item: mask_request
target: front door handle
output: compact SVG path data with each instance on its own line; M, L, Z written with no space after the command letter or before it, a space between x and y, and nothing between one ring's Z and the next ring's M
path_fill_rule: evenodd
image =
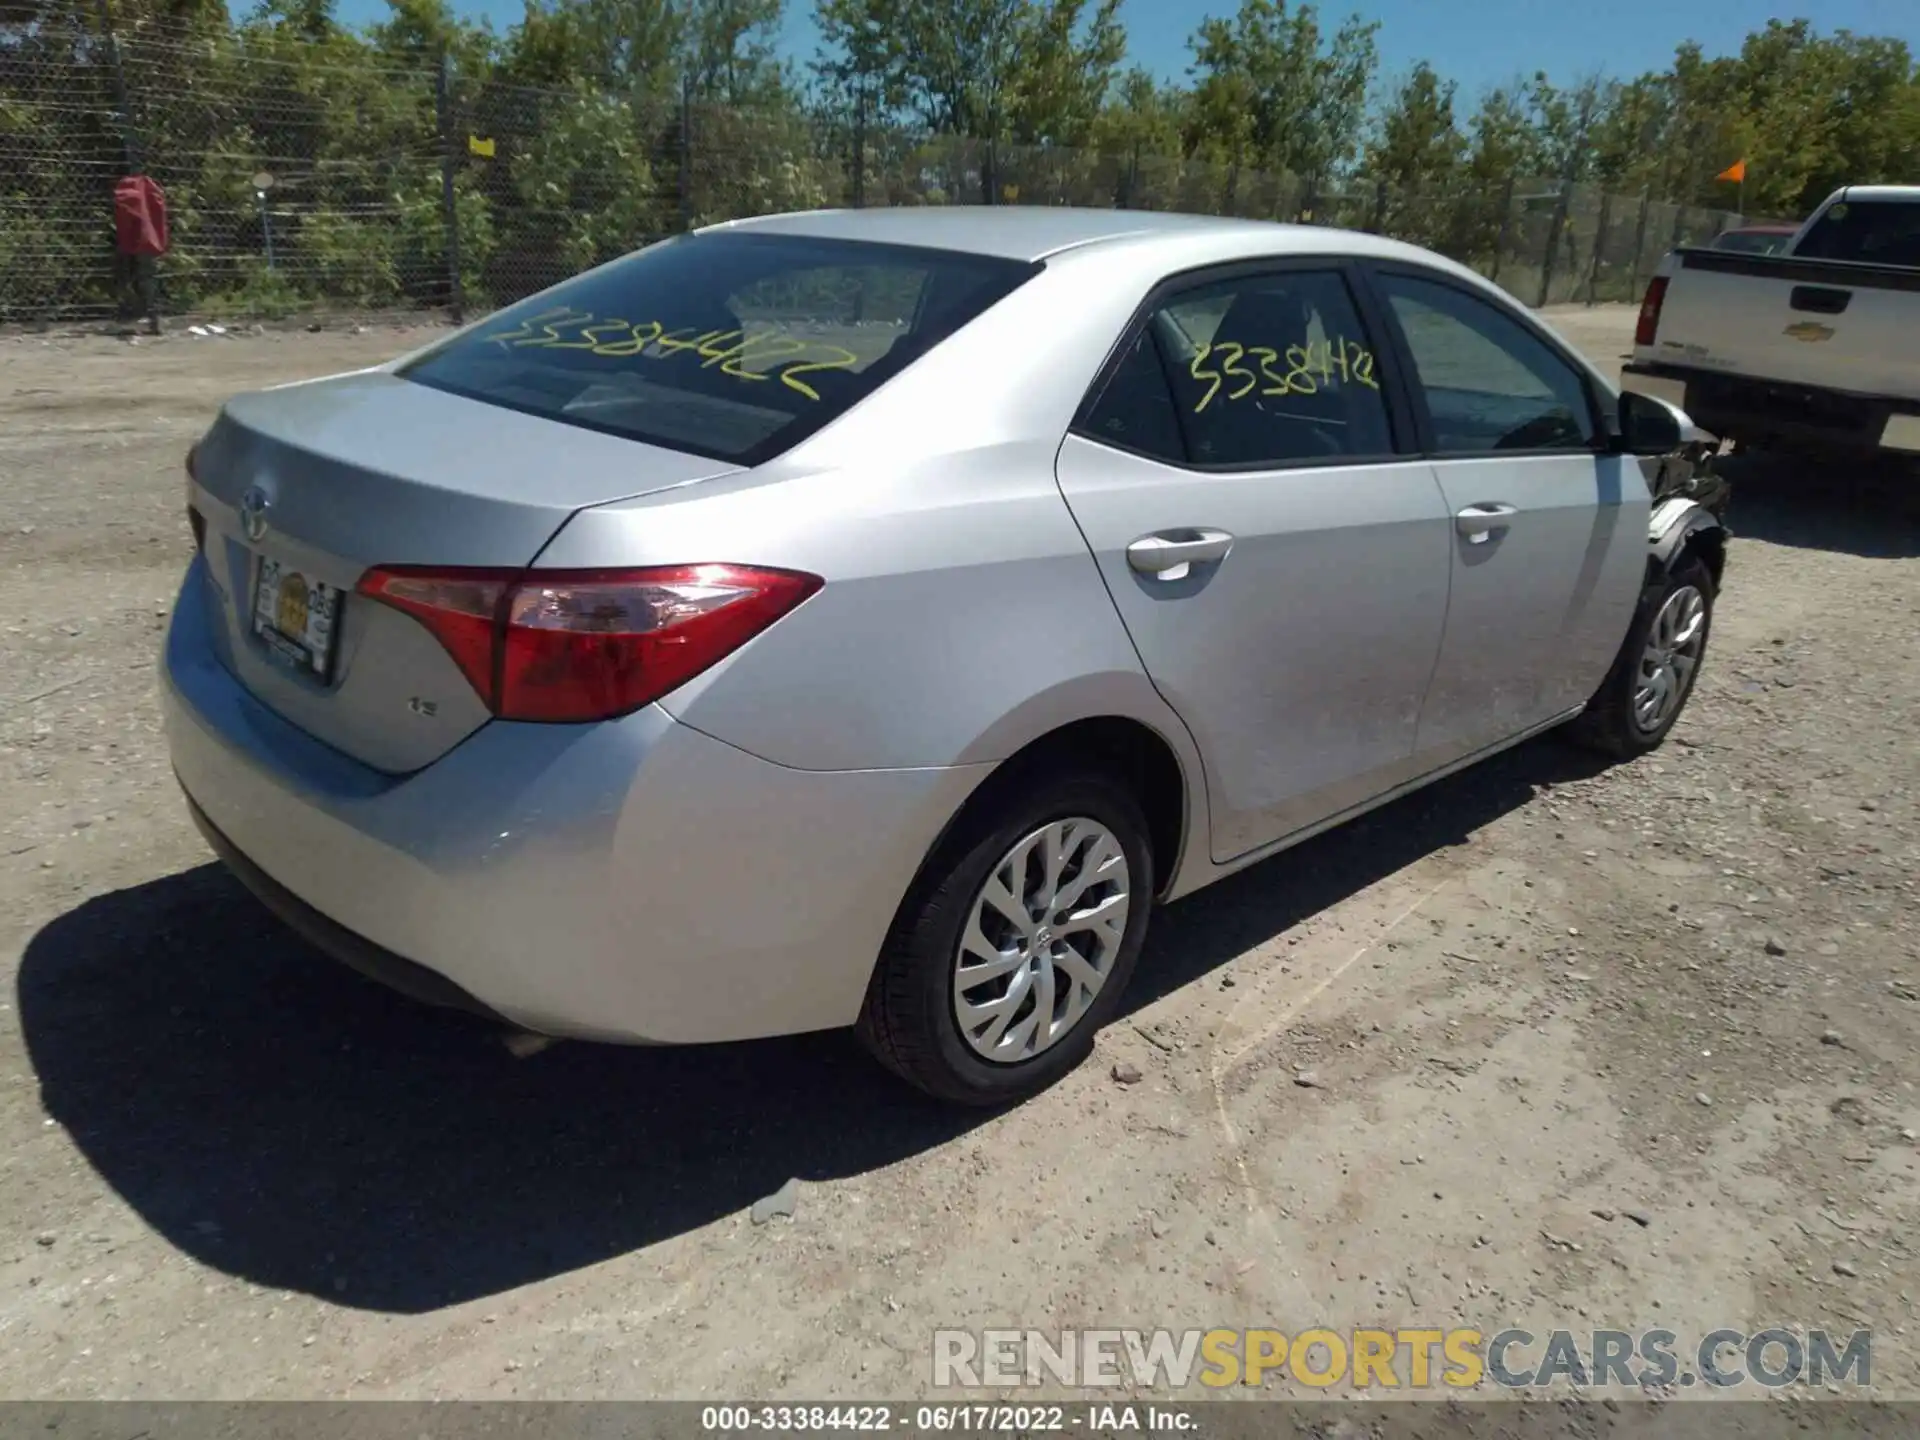
M1139 538L1129 544L1126 552L1129 565L1136 571L1166 579L1184 579L1191 565L1218 562L1227 558L1235 539L1229 532L1211 529L1184 528L1156 532Z
M1456 514L1456 529L1472 544L1486 543L1495 532L1508 528L1517 509L1513 505L1496 502L1485 502L1465 507Z

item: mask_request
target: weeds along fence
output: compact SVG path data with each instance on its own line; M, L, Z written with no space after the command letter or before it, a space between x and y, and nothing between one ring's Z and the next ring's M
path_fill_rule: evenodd
M781 110L705 104L688 94L620 93L586 85L537 90L464 75L448 62L386 67L257 26L196 38L176 32L65 32L46 26L0 31L0 323L69 322L134 317L145 307L139 273L113 247L112 185L126 173L149 173L168 195L172 248L153 266L153 300L161 315L268 319L306 313L444 310L456 316L506 303L661 236L733 216L835 205L1065 204L1188 211L1339 226L1409 239L1469 263L1529 304L1633 300L1665 250L1707 240L1742 217L1549 179L1518 177L1438 188L1294 176L1152 154L1001 145Z

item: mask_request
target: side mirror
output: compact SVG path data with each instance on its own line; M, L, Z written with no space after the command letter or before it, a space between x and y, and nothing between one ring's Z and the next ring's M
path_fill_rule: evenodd
M1622 391L1618 401L1618 445L1621 452L1644 456L1662 456L1676 451L1695 428L1683 411L1660 399L1633 391Z

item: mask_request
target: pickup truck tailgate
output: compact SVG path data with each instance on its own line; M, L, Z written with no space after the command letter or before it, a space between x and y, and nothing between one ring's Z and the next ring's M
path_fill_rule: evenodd
M1864 395L1920 396L1920 270L1899 271L1885 266L1712 251L1684 251L1676 259L1653 345L1636 347L1636 363L1672 365Z

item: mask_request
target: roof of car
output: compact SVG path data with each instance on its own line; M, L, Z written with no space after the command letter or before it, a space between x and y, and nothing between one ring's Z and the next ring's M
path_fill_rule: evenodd
M945 205L890 208L822 210L784 214L728 222L711 228L931 247L1031 261L1071 249L1109 241L1148 236L1176 237L1182 234L1243 232L1264 251L1311 247L1313 238L1323 244L1330 231L1323 227L1285 225L1225 217L1094 208ZM1384 253L1400 247L1355 233L1355 249L1367 249L1370 241Z

